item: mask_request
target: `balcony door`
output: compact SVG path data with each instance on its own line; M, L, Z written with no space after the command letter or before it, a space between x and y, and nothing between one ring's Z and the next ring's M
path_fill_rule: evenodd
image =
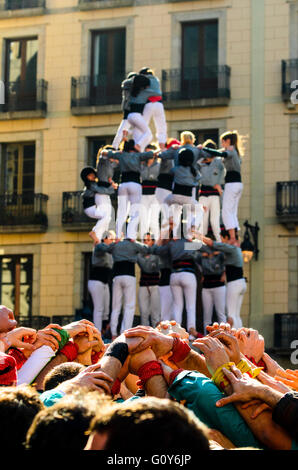
M38 38L23 38L21 39L12 39L6 41L6 71L5 78L7 94L6 100L7 106L10 111L19 111L35 109L35 105L37 97L37 67L38 45Z
M32 312L32 296L33 274L33 255L8 255L6 256L0 256L0 305L4 305L14 311L15 317L22 316L30 317Z
M182 99L192 99L205 98L217 96L214 92L218 87L218 20L212 20L193 23L182 23L182 58L181 89Z
M34 141L29 143L15 143L3 144L2 149L2 153L0 162L1 176L0 184L1 194L13 196L22 196L22 203L25 204L32 203L33 199L35 183L35 145Z
M93 31L92 35L91 62L91 74L90 91L91 105L118 104L121 102L121 83L125 76L125 64L126 34L125 29L114 29L110 30Z

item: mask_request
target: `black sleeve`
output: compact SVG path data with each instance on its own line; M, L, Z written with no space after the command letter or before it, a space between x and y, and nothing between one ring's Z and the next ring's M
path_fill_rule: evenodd
M298 441L298 392L288 392L283 396L277 404L273 411L272 417L273 421L277 423L287 431L292 438Z

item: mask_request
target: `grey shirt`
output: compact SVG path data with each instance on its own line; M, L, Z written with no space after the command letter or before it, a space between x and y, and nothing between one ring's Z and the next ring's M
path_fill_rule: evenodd
M148 254L149 250L149 247L143 244L136 242L132 242L126 239L125 240L107 245L103 243L97 244L95 248L95 253L100 252L111 253L113 257L114 263L119 262L128 261L126 262L137 263L138 254Z
M102 182L108 183L110 178L113 178L114 174L114 171L118 164L114 163L115 162L110 162L110 160L103 157L100 157L97 164L97 168L96 166L98 180Z
M142 181L148 181L152 180L153 181L157 181L160 172L160 168L161 164L157 161L155 161L151 166L147 166L145 162L144 164L142 161L141 168L141 175Z
M224 160L223 160L225 167L227 171L235 171L239 173L241 173L241 159L236 149L232 150L226 150L224 153Z
M146 273L154 273L159 272L161 268L161 264L159 256L151 254L152 255L141 255L139 254L137 258L137 262L142 271Z
M196 176L194 176L191 172L190 167L186 167L178 165L174 167L171 171L171 172L174 176L174 183L181 185L195 187L193 186L198 186L201 176L199 172L198 171Z
M209 164L201 162L199 165L201 175L200 184L206 186L211 186L213 187L218 184L223 184L224 180L224 175L225 169L223 164L221 158L215 157Z
M215 275L221 275L225 270L225 257L223 253L222 252L209 257L209 256L206 257L202 255L202 252L199 252L196 258L197 261L199 265L204 276Z
M225 255L225 265L229 265L241 268L243 267L243 258L241 248L236 246L223 243L219 242L213 242L213 249L217 251L222 251Z
M166 244L162 246L153 245L150 250L151 253L166 257L166 256L170 256L171 261L173 262L177 260L184 259L194 259L196 256L198 251L202 246L202 242L190 242L183 238L175 241L171 240Z
M92 257L91 260L92 266L97 267L112 268L113 266L113 259L111 254L110 253L106 253L102 251L97 251L94 249L92 253Z
M106 158L110 158L119 160L120 171L121 173L128 172L134 172L141 173L142 167L142 161L150 159L154 157L154 153L152 151L139 153L137 152L119 152L109 151Z

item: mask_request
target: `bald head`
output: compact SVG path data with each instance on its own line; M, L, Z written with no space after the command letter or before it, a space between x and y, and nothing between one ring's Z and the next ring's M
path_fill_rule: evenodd
M2 305L0 305L0 333L4 333L12 330L16 327L17 323L17 321L15 320L13 311L6 307Z

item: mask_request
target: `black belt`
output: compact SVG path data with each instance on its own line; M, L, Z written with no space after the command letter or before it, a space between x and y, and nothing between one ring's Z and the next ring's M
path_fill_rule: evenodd
M131 171L132 172L123 172L121 177L121 181L122 183L129 182L133 182L141 184L140 183L140 173Z
M243 182L241 180L241 174L237 171L227 171L225 178L225 183L239 182Z
M173 194L183 195L186 196L190 197L192 196L192 192L193 186L180 185L180 184L175 183L173 190Z

